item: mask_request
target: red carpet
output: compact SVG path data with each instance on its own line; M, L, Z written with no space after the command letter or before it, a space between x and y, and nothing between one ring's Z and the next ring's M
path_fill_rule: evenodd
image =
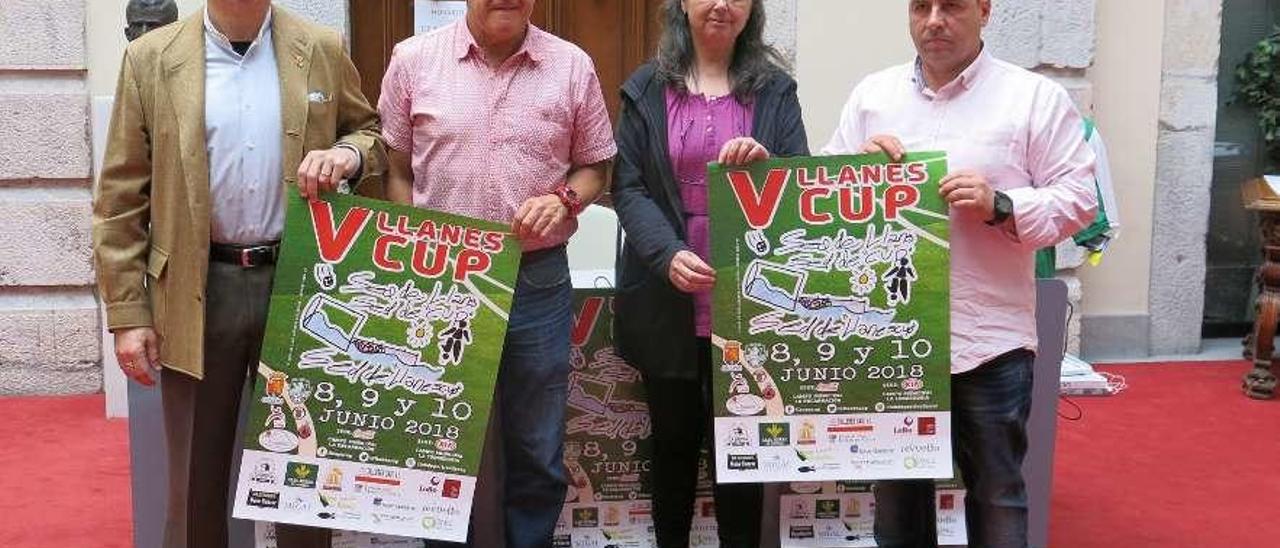
M1073 398L1085 413L1080 421L1059 420L1051 526L1051 545L1057 548L1121 547L1272 548L1280 544L1280 400L1258 401L1245 398L1240 391L1241 376L1250 368L1244 361L1221 363L1185 363L1158 365L1101 366L1099 370L1124 375L1130 388L1117 396Z
M1102 366L1100 370L1125 375L1130 387L1119 396L1074 398L1085 414L1080 421L1059 420L1050 545L1068 548L1138 548L1142 547L1257 548L1280 546L1280 420L1280 401L1252 401L1240 395L1239 381L1248 366L1243 362ZM132 546L126 423L103 419L103 396L58 398L0 398L0 468L0 548L87 546L97 548L122 548Z
M0 548L50 548L59 547L125 548L132 546L132 516L129 479L127 423L122 420L106 421L103 395L78 397L0 398L0 500Z

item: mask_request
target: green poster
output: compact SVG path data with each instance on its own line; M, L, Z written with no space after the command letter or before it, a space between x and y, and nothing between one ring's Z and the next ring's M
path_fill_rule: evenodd
M651 548L656 546L652 521L651 460L654 449L646 395L640 373L615 354L612 337L612 289L575 289L566 421L565 463L570 485L552 545L557 548L588 548L606 546L621 548ZM700 462L690 543L692 548L718 545L707 457Z
M950 420L949 231L947 210L937 188L947 169L944 153L912 153L897 164L880 155L780 159L758 163L747 169L709 168L711 264L718 274L713 297L713 355L717 473L720 482L807 481L901 478L943 478L951 476Z
M554 544L567 548L595 542L628 548L651 547L649 529L652 524L649 484L651 444L651 427L640 373L615 354L611 337L612 309L612 289L575 289L566 421L565 463L570 485Z
M351 196L334 195L309 203L291 194L287 208L286 223L244 441L245 446L235 501L235 517L387 534L461 541L465 536L521 250L502 225Z

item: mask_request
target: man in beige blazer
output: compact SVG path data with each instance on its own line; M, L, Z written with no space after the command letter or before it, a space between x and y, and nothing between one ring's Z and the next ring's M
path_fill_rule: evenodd
M298 191L306 196L379 177L386 162L377 116L360 90L358 75L336 32L310 24L264 0L210 0L205 8L183 20L145 35L128 45L122 63L104 164L94 203L94 245L99 289L122 369L133 380L149 387L161 378L170 475L165 547L226 547L227 541L226 500L240 395L259 354L283 219L285 192ZM329 545L328 531L282 525L279 529L280 548Z

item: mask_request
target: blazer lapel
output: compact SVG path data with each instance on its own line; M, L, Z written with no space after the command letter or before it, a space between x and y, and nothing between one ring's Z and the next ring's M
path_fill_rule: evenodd
M206 145L205 114L205 48L203 11L199 11L181 22L182 27L162 53L165 78L176 124L183 173L177 176L189 186L188 203L193 219L207 218L209 205L208 156Z
M273 7L273 17L272 36L280 78L281 94L282 126L284 130L282 145L282 181L290 186L296 185L296 171L301 162L307 127L309 100L309 81L313 44L306 30L294 20L292 15L277 7Z

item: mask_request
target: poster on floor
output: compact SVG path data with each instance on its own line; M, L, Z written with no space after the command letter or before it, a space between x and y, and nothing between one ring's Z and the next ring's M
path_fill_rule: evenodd
M711 264L718 274L713 296L712 361L714 384L716 463L719 482L871 480L886 478L948 478L952 476L950 437L949 225L947 209L937 189L948 164L944 153L910 153L898 164L876 155L780 159L757 163L746 169L709 168Z
M613 290L593 287L612 283L612 272L602 276L586 276L575 282L568 393L568 408L566 416L565 464L570 484L553 543L556 548L595 548L605 546L620 548L656 548L653 526L650 477L653 446L645 391L640 373L615 354L612 339ZM701 466L690 545L695 548L717 546L717 538L708 465L711 459L704 457Z
M460 541L466 538L475 485L521 250L502 225L345 195L308 202L290 194L260 362L256 370L235 501L234 517L394 535Z
M334 531L331 548L423 548L427 545L423 539L410 538L349 531ZM255 522L255 548L278 548L274 523L266 522Z
M779 542L783 548L872 548L876 546L873 530L875 511L874 497L869 483L841 482L795 482L784 485L779 504ZM937 543L941 546L963 546L967 544L964 504L965 491L962 485L952 480L937 481L936 500Z

